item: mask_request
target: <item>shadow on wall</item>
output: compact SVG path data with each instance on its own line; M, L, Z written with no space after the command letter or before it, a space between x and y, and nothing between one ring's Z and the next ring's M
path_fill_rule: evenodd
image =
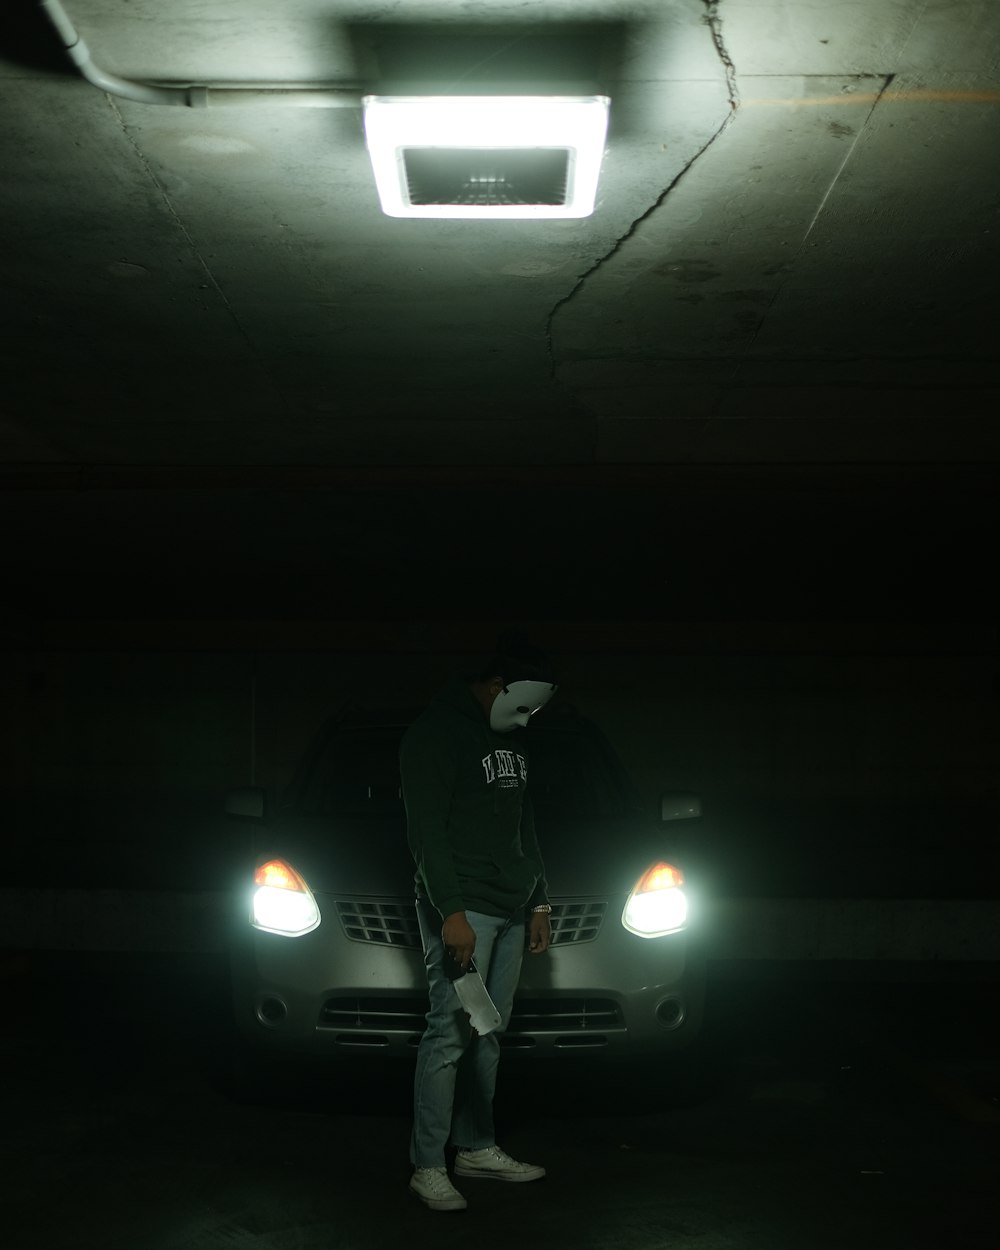
M31 69L49 73L73 76L77 74L53 30L51 23L42 11L37 0L6 0L0 8L0 58Z

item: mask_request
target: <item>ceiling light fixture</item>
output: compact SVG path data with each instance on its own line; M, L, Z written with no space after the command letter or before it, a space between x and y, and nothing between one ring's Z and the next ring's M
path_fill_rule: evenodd
M607 128L610 99L606 96L367 96L363 98L365 134L382 210L393 217L490 219L497 220L589 217L594 208Z
M74 64L89 83L112 95L147 104L203 108L223 106L287 106L317 108L363 108L368 148L383 212L392 217L491 219L583 218L593 213L607 130L610 99L604 95L498 95L444 96L365 95L347 84L287 83L165 83L126 79L105 71L96 62L58 0L38 0Z

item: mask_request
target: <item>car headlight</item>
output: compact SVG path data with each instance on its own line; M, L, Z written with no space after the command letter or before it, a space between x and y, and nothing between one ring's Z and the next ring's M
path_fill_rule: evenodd
M626 902L622 917L622 924L630 932L644 938L654 938L677 932L685 927L688 914L688 902L683 888L684 878L682 872L671 864L661 861L650 866L635 885Z
M264 931L291 937L303 935L317 928L321 921L321 915L314 897L303 877L283 859L270 859L255 870L251 922L253 926Z

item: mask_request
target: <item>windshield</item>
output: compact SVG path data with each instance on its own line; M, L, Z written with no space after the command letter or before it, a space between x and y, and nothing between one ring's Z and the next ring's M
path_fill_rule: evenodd
M402 729L380 727L333 734L326 744L292 802L295 810L305 815L329 817L404 816L398 760ZM583 817L625 815L634 807L617 763L595 738L588 734L561 729L547 731L533 726L526 738L529 767L528 793L539 817Z

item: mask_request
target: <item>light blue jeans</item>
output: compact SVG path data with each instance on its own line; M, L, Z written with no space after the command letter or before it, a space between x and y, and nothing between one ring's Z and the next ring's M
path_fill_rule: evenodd
M417 898L417 913L425 957L430 1003L426 1029L418 1049L414 1085L414 1118L409 1160L416 1167L444 1167L447 1141L460 1148L477 1149L494 1144L493 1102L500 1049L499 1035L507 1028L521 968L525 942L525 915L519 912L509 919L470 911L466 915L477 937L473 959L502 1020L499 1029L485 1036L474 1036L468 1019L443 968L444 947L441 939L441 919L428 901Z

